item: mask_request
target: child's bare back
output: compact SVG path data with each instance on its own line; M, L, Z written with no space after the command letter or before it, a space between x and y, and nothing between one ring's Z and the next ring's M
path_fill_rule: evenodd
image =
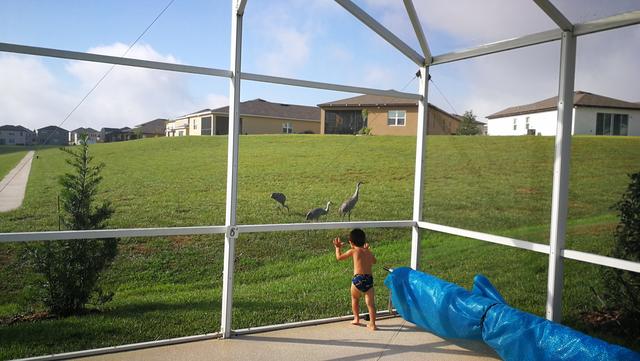
M352 310L354 314L354 319L352 324L359 325L359 300L363 293L369 312L370 321L367 327L372 330L377 330L375 322L376 317L375 304L375 295L373 285L373 278L372 267L377 261L366 242L366 237L363 231L359 229L355 229L350 232L349 244L352 248L344 253L341 252L342 243L339 237L333 240L337 260L343 260L349 258L353 258L354 272L350 289L352 304Z

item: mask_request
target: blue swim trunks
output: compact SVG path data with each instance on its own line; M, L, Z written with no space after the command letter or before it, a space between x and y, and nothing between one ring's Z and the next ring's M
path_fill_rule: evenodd
M357 289L363 293L365 293L370 289L373 287L373 276L370 274L356 274L352 279L353 284Z

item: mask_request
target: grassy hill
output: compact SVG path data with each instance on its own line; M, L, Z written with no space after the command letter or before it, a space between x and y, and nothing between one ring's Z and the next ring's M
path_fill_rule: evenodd
M23 245L11 244L0 245L0 308L0 358L11 358L212 332L219 329L223 237L209 236L122 239L117 261L102 279L102 288L115 291L114 300L97 312L79 317L12 323L6 321L16 314L40 310L31 300L38 281L19 256ZM356 181L365 181L352 220L411 219L415 138L408 137L302 136L244 136L240 138L238 221L242 224L302 222L307 211L331 200L335 206L323 220L339 221L335 208L353 193ZM545 137L457 137L435 136L428 139L424 212L428 221L543 243L548 243L554 139ZM162 138L90 146L95 159L106 164L100 196L109 199L117 209L109 228L224 224L227 138L189 137L170 139ZM234 329L247 327L349 314L348 292L351 264L334 262L330 240L346 230L244 234L238 240L234 297ZM627 175L640 167L640 137L574 137L571 164L568 248L604 254L610 249L617 218L610 208L619 198L628 183ZM512 305L539 315L544 315L548 256L426 231L422 255L424 270L469 288L475 273L486 274ZM59 187L56 178L66 170L63 151L46 148L34 160L24 205L18 210L0 215L0 232L57 230L56 200ZM589 289L601 290L598 267L567 260L563 306L566 324L639 350L639 341L620 339L593 331L581 322L580 313L597 307L597 299ZM367 230L375 254L382 265L399 266L409 263L409 229ZM384 270L375 270L378 308L386 307L387 291L382 285ZM276 190L288 196L291 213L280 212L268 195Z
M14 168L22 158L26 155L27 151L24 146L6 146L2 145L4 146L0 146L0 181L8 174L10 170Z

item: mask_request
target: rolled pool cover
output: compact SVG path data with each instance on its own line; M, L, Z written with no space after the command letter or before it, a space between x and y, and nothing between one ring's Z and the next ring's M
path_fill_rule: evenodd
M611 360L640 361L640 354L619 346L610 344L574 330L570 328L508 306L503 298L486 277L479 275L475 276L472 292L457 285L427 274L404 267L395 269L388 275L384 282L391 292L393 305L402 317L424 329L445 338L481 339L491 347L505 360L555 360L570 361Z

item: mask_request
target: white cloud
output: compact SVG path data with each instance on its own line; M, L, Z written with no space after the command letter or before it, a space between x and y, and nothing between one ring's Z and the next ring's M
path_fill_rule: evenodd
M309 60L311 50L312 32L317 31L311 23L299 24L299 20L290 15L294 11L286 4L271 4L266 10L267 15L259 17L259 42L260 51L257 57L260 66L268 74L282 76L294 76ZM301 31L300 27L307 28Z
M211 93L199 97L191 94L187 75L178 73L121 66L116 66L95 90L62 126L67 129L90 126L95 128L131 126L160 117L174 117L204 107L221 106L226 104L226 96ZM1 56L0 61L0 81L3 85L0 89L0 107L3 111L1 123L21 124L30 128L37 128L48 125L58 125L80 100L109 69L112 65L88 62L70 61L60 70L54 70L46 66L41 59L21 56ZM172 56L160 54L149 45L137 45L127 55L127 57L175 63L179 61ZM120 56L128 49L125 44L117 43L112 45L91 48L87 52Z
M60 91L62 84L53 76L42 62L36 57L17 55L0 55L0 106L0 124L22 125L32 129L54 121L53 119L60 120L65 111L69 111L73 99L70 95Z

